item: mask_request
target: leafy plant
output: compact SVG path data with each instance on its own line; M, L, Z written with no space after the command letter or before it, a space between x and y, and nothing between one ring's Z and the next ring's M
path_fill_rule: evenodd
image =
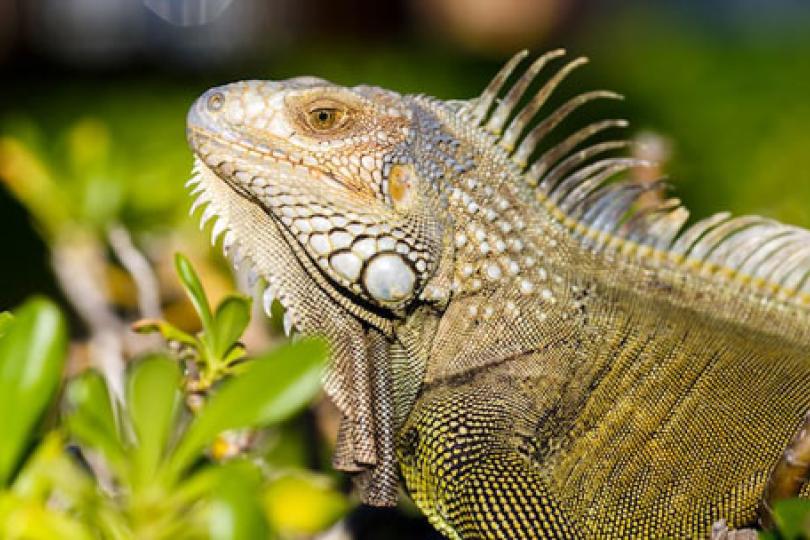
M24 538L33 540L57 538L84 540L91 537L89 528L79 518L76 507L93 497L92 482L63 451L64 441L58 433L50 433L32 452L28 452L46 412L53 403L64 365L66 345L65 321L57 307L47 299L35 298L24 304L13 317L7 313L0 315L0 428L0 537L11 540Z
M142 333L159 332L167 341L178 344L185 348L186 356L192 363L198 374L188 382L192 391L207 391L213 383L232 373L234 367L245 358L246 354L244 347L239 340L250 320L251 298L237 294L230 294L212 311L207 296L198 276L187 258L178 252L175 257L175 270L201 322L202 330L198 335L192 336L166 321L144 320L135 324L135 330Z
M3 420L0 435L4 443L0 448L0 485L5 484L12 474L25 447L30 441L32 431L55 394L63 365L66 342L66 334L64 322L57 308L45 300L35 299L20 309L15 320L4 317L5 334L0 342L0 382L6 390L0 394L0 416Z
M65 420L68 430L84 451L101 459L99 468L118 494L108 502L116 509L103 523L111 523L108 531L125 530L130 538L151 538L202 537L217 530L226 538L262 538L267 536L267 525L259 501L262 478L260 469L250 461L238 458L222 467L205 460L205 452L223 431L267 425L284 420L303 406L317 392L325 348L320 341L303 341L297 344L286 346L252 361L244 373L225 381L212 392L209 401L192 417L182 408L181 374L176 362L164 356L151 356L136 362L128 372L125 402L122 407L116 407L101 376L95 372L88 372L71 382L67 390L68 413ZM221 512L239 515L239 519L225 521L238 529L223 530Z
M126 371L124 397L115 398L103 376L95 370L85 371L66 383L61 425L37 438L46 411L52 408L64 368L67 334L64 321L57 307L43 298L29 301L13 315L0 314L0 489L0 538L13 540L76 539L251 539L272 538L283 532L310 533L322 529L345 512L347 504L326 479L310 473L271 469L261 456L243 448L224 450L229 434L275 426L300 410L318 391L327 348L321 340L304 340L249 359L239 340L249 320L250 299L239 295L228 296L212 311L196 273L184 257L177 256L177 271L201 320L203 330L193 337L163 320L140 323L141 331L155 331L184 346L183 360L194 364L203 383L191 389L206 395L197 409L186 408L184 397L190 386L178 360L166 354L153 354L133 361ZM288 516L289 503L314 498L322 502L320 510Z

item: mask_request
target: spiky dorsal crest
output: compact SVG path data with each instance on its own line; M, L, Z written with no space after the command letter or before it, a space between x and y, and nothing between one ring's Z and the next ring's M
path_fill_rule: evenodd
M708 217L688 227L683 227L690 215L678 199L665 199L653 205L640 205L639 200L645 193L662 191L662 180L640 182L622 177L622 173L655 164L643 159L605 154L631 147L634 143L624 139L594 142L594 138L608 130L628 126L623 119L608 119L595 122L572 133L531 161L546 136L573 112L590 101L604 98L621 99L620 95L607 91L592 91L575 96L550 113L540 111L553 92L574 69L587 62L583 57L568 62L547 80L527 103L521 107L522 100L532 82L551 61L565 55L563 50L555 50L538 57L512 85L506 84L528 53L522 50L507 62L479 97L468 102L459 111L465 118L495 136L497 143L516 165L529 185L536 188L536 198L590 250L617 253L631 258L642 259L646 264L682 270L739 284L764 297L804 308L810 308L810 231L757 216L734 217L725 212Z

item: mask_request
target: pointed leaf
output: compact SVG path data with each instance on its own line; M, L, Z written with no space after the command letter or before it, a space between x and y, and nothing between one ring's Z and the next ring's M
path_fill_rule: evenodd
M320 340L309 339L284 346L251 362L242 374L224 382L194 419L177 448L173 461L174 472L178 474L189 465L202 450L210 445L218 434L227 430L269 424L283 420L304 406L316 393L320 386L320 377L327 351L325 343Z
M0 339L5 333L7 328L13 320L13 316L8 312L0 312Z
M145 334L157 332L167 341L173 341L194 347L198 345L197 340L192 336L176 327L170 323L162 320L142 319L132 324L132 330L138 333Z
M16 466L21 454L33 435L33 429L52 399L58 386L64 363L67 337L64 319L58 308L50 301L40 297L27 301L17 312L14 321L8 325L6 333L0 340L0 419L0 486L5 485Z
M127 405L133 428L137 441L134 457L137 474L136 481L147 482L152 478L163 455L176 418L181 400L180 386L181 374L177 363L163 356L153 356L142 360L135 364L127 379Z
M175 254L175 269L185 289L188 296L201 320L203 330L206 334L210 333L213 323L213 318L208 300L205 292L198 277L189 260L180 253Z
M222 359L223 363L230 368L228 373L236 373L241 364L234 365L237 361L243 359L246 355L246 348L240 343L235 343L228 351L226 355Z
M212 339L213 351L217 359L223 359L226 354L240 338L250 320L250 298L240 295L229 295L218 306L215 314Z

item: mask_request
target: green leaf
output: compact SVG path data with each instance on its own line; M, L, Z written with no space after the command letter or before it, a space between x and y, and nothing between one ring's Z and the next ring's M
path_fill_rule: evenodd
M794 498L795 499L787 499L776 502L773 509L774 517L774 521L780 534L780 538L787 540L801 539L810 537L810 500Z
M235 343L228 351L226 355L222 359L223 364L229 367L229 373L237 373L241 364L233 365L233 364L246 357L246 348L240 343Z
M176 327L170 323L162 320L143 319L135 322L132 326L133 331L144 334L158 332L166 341L173 341L194 347L198 346L197 340L192 336Z
M259 502L258 492L261 484L261 475L255 467L244 461L218 467L216 487L210 500L207 515L209 537L213 540L259 540L270 536L263 510Z
M124 449L111 402L108 388L102 376L96 371L86 371L73 379L68 383L65 394L65 398L68 408L64 421L69 433L80 442L101 453L111 465L120 469L124 462Z
M0 312L0 339L5 333L7 328L13 320L13 316L8 312Z
M217 359L223 359L232 347L238 341L250 321L250 310L251 302L248 297L233 294L226 297L217 308L214 320L213 332L211 339L213 351Z
M251 362L248 368L240 375L224 382L194 419L178 446L173 458L173 469L176 475L189 466L193 459L209 445L219 433L228 430L269 424L282 421L304 406L319 391L320 377L327 350L324 341L311 339L287 345Z
M127 391L126 395L129 414L137 441L134 457L136 472L136 482L146 483L151 480L162 458L178 412L181 399L180 389L181 374L177 363L163 356L152 356L144 359L135 364L127 379Z
M175 254L175 269L185 289L188 296L201 320L203 330L206 334L210 334L213 324L213 317L207 297L199 279L190 262L182 253Z
M7 483L32 435L33 429L52 399L58 386L64 363L67 337L64 319L56 305L44 298L35 298L26 302L17 312L14 321L7 325L6 333L0 340L0 396L0 450L0 486Z

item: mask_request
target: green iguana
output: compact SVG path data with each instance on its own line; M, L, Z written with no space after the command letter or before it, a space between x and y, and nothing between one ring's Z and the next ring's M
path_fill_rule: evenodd
M536 77L562 50L539 57L519 76L512 74L528 53L514 56L477 99L446 101L367 86L344 88L317 78L238 82L206 91L190 109L187 133L196 161L193 192L228 254L264 279L266 305L277 298L286 309L285 328L329 337L332 359L323 386L343 414L334 459L335 468L354 473L363 501L376 505L395 505L400 474L412 498L436 528L450 538L726 537L729 531L767 519L770 500L802 493L809 443L802 428L810 405L810 232L760 217L718 214L684 228L688 213L676 198L642 207L638 197L661 188L661 182L640 183L626 178L628 171L650 164L622 153L629 143L604 136L627 123L611 119L595 122L547 144L547 137L572 111L595 99L619 97L605 90L584 93L545 113L547 97L583 59L568 62L535 91L527 92Z

